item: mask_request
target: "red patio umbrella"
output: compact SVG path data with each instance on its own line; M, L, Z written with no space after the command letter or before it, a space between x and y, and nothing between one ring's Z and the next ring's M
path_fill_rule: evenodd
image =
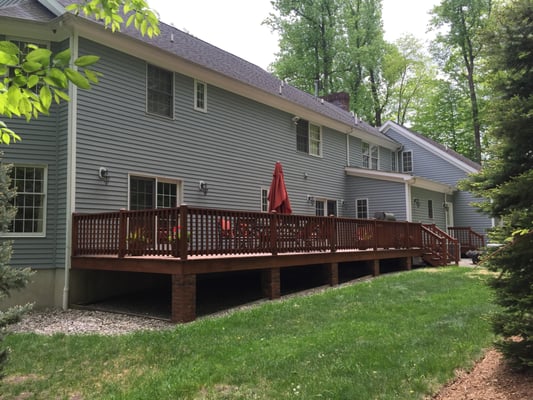
M269 212L275 212L283 214L291 214L292 212L288 195L285 184L283 171L281 163L279 161L275 163L275 168L273 173L273 177L268 196L269 204Z

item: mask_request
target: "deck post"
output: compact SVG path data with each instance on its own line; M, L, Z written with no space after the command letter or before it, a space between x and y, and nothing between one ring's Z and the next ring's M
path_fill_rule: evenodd
M270 299L277 299L281 297L280 282L280 268L270 268L262 271L261 283L262 289L264 296Z
M338 263L329 263L324 265L327 284L331 286L337 286L339 283L338 267Z
M172 282L171 317L171 321L177 323L194 321L196 318L196 275L172 274Z
M375 277L380 275L380 260L378 259L376 259L370 262L372 262L372 275Z
M400 259L400 263L402 270L406 271L410 271L412 268L412 257L407 257Z

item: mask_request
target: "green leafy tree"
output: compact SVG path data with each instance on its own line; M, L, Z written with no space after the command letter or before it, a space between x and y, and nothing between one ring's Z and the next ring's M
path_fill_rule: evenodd
M477 194L491 200L481 205L484 210L505 222L504 227L497 232L500 236L505 235L509 237L506 245L492 255L488 261L493 269L499 271L499 276L491 282L497 296L496 300L503 308L493 319L494 331L503 338L497 343L509 360L519 367L533 369L533 194L531 188L533 184L533 40L533 6L530 0L514 0L509 2L493 16L495 23L493 28L486 38L490 59L490 64L493 69L492 84L496 93L491 111L493 143L489 152L490 156L480 173L472 177L467 186Z
M319 94L328 94L335 86L335 57L339 35L338 12L338 0L307 0L303 1L287 0L277 0L272 2L276 14L272 13L266 22L274 29L280 33L280 51L277 59L272 66L278 76L293 85L309 92L315 92L315 84L318 84Z
M397 54L393 54L387 61L391 68L396 74L394 82L391 82L392 87L392 91L386 116L401 125L405 125L412 122L412 120L417 114L415 107L420 104L420 111L422 111L426 102L425 99L425 94L430 90L432 82L436 79L436 69L429 56L422 51L423 46L420 40L411 35L406 35L398 39L395 44L398 50Z
M492 0L444 0L432 10L433 17L431 23L438 30L446 29L437 35L436 49L444 63L445 70L452 71L463 81L467 84L470 102L475 152L474 160L480 162L482 152L481 139L482 123L481 123L478 88L478 62L483 46L482 35L487 26L492 7Z
M97 83L99 74L90 68L98 61L99 57L92 55L81 56L75 60L71 60L70 49L54 54L49 50L31 44L22 49L11 41L0 41L0 107L0 116L9 118L24 117L28 121L42 114L48 114L53 101L69 101L68 90L69 82L82 89L90 89L92 83ZM114 31L119 30L122 25L133 25L144 35L152 36L159 34L158 18L144 0L87 0L77 4L73 4L66 9L76 13L81 13L103 21L104 25ZM29 269L15 269L8 265L11 257L12 245L11 241L3 241L0 245L0 300L8 295L13 290L25 287L29 281L31 273ZM16 192L11 187L9 172L11 167L0 162L0 232L6 232L16 212L12 202ZM6 325L17 321L30 306L12 307L5 311L0 312L0 342ZM22 139L0 119L0 145L7 145ZM0 348L0 373L7 359L7 350Z

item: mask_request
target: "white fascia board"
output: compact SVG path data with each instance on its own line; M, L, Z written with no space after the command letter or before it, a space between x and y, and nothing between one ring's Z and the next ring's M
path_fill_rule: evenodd
M350 133L349 135L360 139L371 144L375 144L388 149L392 151L397 151L401 149L401 144L390 139L385 137L381 137L373 135L361 129L357 129L355 126Z
M58 2L54 0L39 0L37 1L55 15L58 16L62 15L66 12L65 8Z
M400 183L406 183L411 186L446 194L452 194L456 189L455 187L437 182L424 178L400 173L390 172L360 168L346 167L344 172L349 176L361 177L363 178Z
M387 121L379 130L385 134L389 129L392 129L407 137L414 142L430 151L441 158L468 173L475 173L479 171L477 169L465 163L459 159L443 151L439 148L424 140L415 135L407 129L401 126L390 121Z

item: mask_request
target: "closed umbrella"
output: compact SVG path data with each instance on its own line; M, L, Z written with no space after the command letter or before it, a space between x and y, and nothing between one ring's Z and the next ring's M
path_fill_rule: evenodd
M291 214L292 212L288 195L285 184L282 166L280 162L276 162L271 185L268 196L269 204L269 212L275 212L283 214Z

